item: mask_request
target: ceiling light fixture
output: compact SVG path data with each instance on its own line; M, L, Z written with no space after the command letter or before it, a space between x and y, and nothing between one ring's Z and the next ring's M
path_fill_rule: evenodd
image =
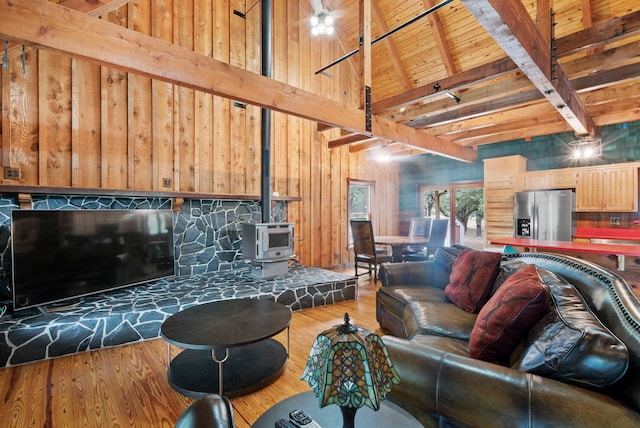
M390 151L388 146L385 144L377 150L375 156L375 160L380 163L388 163L392 161L392 155Z
M572 159L587 159L597 157L602 155L602 143L600 138L585 137L578 140L574 141L568 143L571 149L571 155Z
M334 32L334 19L328 10L322 9L323 10L316 11L310 19L311 28L311 32L314 36L323 35L332 35Z
M460 97L457 96L451 92L447 92L446 95L451 98L455 100L458 104L461 100Z

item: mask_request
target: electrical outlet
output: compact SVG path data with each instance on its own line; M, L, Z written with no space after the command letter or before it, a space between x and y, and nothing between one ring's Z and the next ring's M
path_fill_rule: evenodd
M14 180L19 180L20 176L20 172L19 168L4 167L4 177L5 179Z
M610 224L614 225L618 225L620 224L620 220L619 217L610 217Z
M172 182L171 178L164 178L162 179L163 185L163 187L171 187L172 183Z

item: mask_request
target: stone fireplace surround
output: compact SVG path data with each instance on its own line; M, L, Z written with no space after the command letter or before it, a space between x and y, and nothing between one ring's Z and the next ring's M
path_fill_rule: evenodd
M70 300L46 306L42 310L30 309L0 318L0 368L159 337L159 330L164 319L178 311L197 304L232 298L257 298L274 300L290 306L293 311L357 298L357 278L322 269L291 265L287 274L273 279L255 279L250 274L250 267L241 255L240 223L248 221L261 222L260 201L203 199L185 200L180 209L174 212L175 277ZM171 198L50 195L32 195L32 209L171 209ZM10 288L9 282L11 265L10 242L11 210L20 209L16 195L3 194L0 198L0 280L4 299ZM272 211L273 221L284 221L286 217L286 203L278 201Z

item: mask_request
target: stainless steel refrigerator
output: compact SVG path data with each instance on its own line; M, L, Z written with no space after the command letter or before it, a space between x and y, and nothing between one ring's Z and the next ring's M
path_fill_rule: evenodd
M543 240L572 241L576 226L576 211L575 193L571 190L551 190L547 191L535 191L517 192L514 197L515 207L514 211L515 227L514 235L518 238L526 238Z

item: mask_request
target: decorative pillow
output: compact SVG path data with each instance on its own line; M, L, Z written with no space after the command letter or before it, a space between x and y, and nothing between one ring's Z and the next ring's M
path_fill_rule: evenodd
M519 271L510 276L489 300L479 313L471 333L469 344L470 357L489 361L501 360L509 356L530 330L548 310L550 299L549 290L542 282L535 265L527 265Z
M524 371L581 385L604 387L611 385L620 379L625 373L628 366L628 351L624 343L601 324L588 308L583 299L575 287L557 275L540 268L539 273L550 289L553 305L546 315L539 321L529 333L524 351L519 362L518 369Z
M503 283L512 275L527 265L527 264L521 261L502 261L499 268L499 272L494 282L490 295L492 296Z
M456 305L468 312L477 313L487 301L495 279L499 271L501 257L501 253L475 250L463 250L453 264L449 282L444 291L447 298Z

